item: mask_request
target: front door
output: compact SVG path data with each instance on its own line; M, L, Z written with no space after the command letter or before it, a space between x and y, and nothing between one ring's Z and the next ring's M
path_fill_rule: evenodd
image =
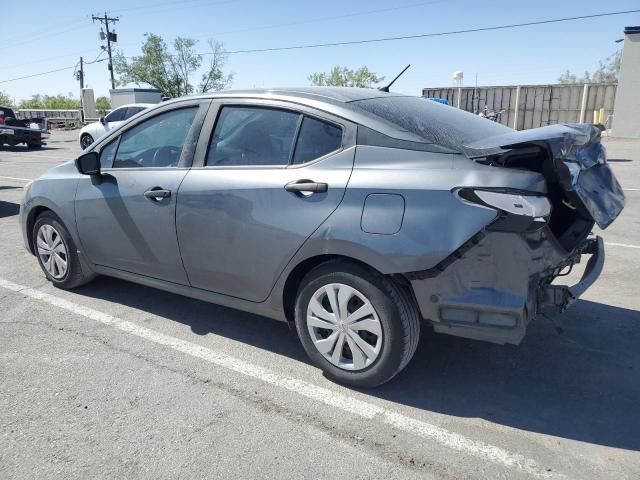
M102 178L100 183L86 177L80 180L76 196L76 216L81 243L90 261L97 265L186 285L188 281L182 264L176 235L175 216L178 189L188 170L194 149L189 147L199 130L195 121L199 106L193 105L164 111L145 119L128 129L101 149Z
M341 201L353 166L354 148L347 140L355 127L336 120L315 117L295 110L263 105L226 105L221 108L207 151L205 165L191 170L181 185L177 209L177 231L184 264L192 286L210 291L258 302L266 299L282 270L305 241L335 209Z

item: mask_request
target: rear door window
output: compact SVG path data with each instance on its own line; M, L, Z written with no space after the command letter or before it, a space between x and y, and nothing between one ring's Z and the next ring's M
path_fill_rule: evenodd
M206 166L250 166L285 165L289 163L300 116L300 113L274 108L229 106L223 107L218 117L207 155Z
M125 115L123 119L126 120L130 118L138 113L143 110L144 110L144 107L128 107Z
M301 125L293 159L294 164L304 163L317 158L321 157L339 149L342 143L342 129L335 125L309 117L305 117Z

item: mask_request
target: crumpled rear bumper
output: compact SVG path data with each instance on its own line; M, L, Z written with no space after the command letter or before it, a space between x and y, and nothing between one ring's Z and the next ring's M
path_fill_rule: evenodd
M601 237L597 236L588 240L581 250L581 254L589 254L591 255L580 281L573 286L557 285L548 285L540 289L538 301L539 308L550 307L555 307L563 311L573 304L599 277L604 267L605 255L604 243Z
M565 252L547 227L535 232L521 234L504 232L485 232L475 237L440 268L406 274L410 282L423 317L431 321L437 332L503 344L507 343L518 344L525 335L527 326L541 307L555 307L562 311L569 307L600 275L604 262L604 246L600 237L586 239L574 252ZM581 280L573 286L555 285L551 283L563 269L577 263L583 254L591 256Z

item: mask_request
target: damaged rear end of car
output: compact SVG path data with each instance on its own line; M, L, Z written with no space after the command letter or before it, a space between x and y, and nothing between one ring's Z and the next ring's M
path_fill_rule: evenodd
M463 183L450 192L463 203L495 211L494 219L434 267L404 274L410 282L423 317L432 321L435 331L492 342L518 344L524 337L528 323L542 310L565 311L598 277L604 265L604 242L592 233L594 224L604 230L615 220L624 207L624 194L607 161L599 127L588 124L561 124L524 131L511 131L465 143L462 148L464 155L480 168L490 167L503 176L506 170L515 174L537 174L544 179L538 189L522 189L505 181L503 186ZM586 262L582 278L574 285L563 285L561 280L578 264Z

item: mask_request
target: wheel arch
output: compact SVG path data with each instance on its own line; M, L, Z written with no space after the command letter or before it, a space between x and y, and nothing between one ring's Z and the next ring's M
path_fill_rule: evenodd
M32 255L36 255L35 254L33 243L33 229L36 221L39 216L43 213L48 211L54 214L59 217L59 215L52 209L47 206L43 205L37 205L29 210L26 220L26 225L25 225L29 251L30 251Z
M379 275L385 276L386 278L404 288L408 288L413 298L413 292L408 281L405 277L396 275L384 275L377 269L371 265L359 259L345 255L328 253L326 254L320 254L309 257L301 261L289 271L282 289L282 307L287 323L293 324L294 318L295 301L302 281L307 274L316 267L329 262L335 262L355 264L368 269Z

